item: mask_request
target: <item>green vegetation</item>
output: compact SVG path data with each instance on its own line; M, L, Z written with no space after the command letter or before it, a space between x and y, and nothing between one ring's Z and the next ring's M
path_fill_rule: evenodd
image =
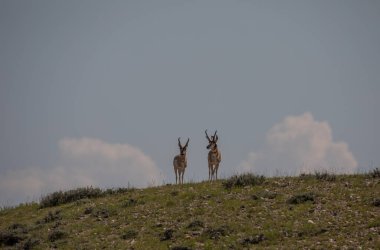
M373 178L380 178L380 170L379 168L375 168L375 169L369 172L368 175Z
M287 203L292 204L300 204L309 201L314 202L315 198L315 194L313 193L305 193L301 194L297 194L291 197L287 200Z
M265 180L265 178L264 176L260 176L254 175L250 173L244 173L246 174L236 175L235 175L224 181L223 180L223 185L226 189L230 189L234 187L238 187L253 186L262 184Z
M335 181L337 177L336 176L334 173L330 173L326 171L315 171L314 174L301 174L300 178L314 178L318 180L331 181L331 182Z
M64 192L60 191L52 193L42 198L40 202L40 207L43 208L55 206L80 200L87 198L88 199L102 197L109 195L123 193L130 191L132 189L128 188L108 189L104 191L99 188L87 187L83 188L79 188L72 190L66 191Z
M263 248L276 249L312 248L317 249L359 249L376 249L380 244L380 179L372 174L352 175L326 175L322 173L297 177L284 177L268 178L247 174L211 183L207 182L178 185L168 185L143 189L126 188L114 190L102 190L90 187L63 192L57 192L44 197L39 204L20 205L14 208L7 208L0 210L0 248L11 249L144 249L241 249Z

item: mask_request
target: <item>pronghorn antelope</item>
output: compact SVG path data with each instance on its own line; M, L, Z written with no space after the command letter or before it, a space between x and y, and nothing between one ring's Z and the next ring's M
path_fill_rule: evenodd
M211 138L207 135L207 131L206 129L205 133L209 143L207 147L210 150L208 154L208 160L209 176L209 180L217 179L217 174L220 162L221 162L221 154L217 146L218 137L216 133L218 132L216 130L214 134Z
M187 141L185 145L186 146L182 146L180 140L180 138L178 138L178 145L180 150L180 154L175 156L173 162L174 170L176 177L176 183L183 184L183 178L185 170L187 166L187 162L186 151L188 146L189 140L189 138ZM177 180L178 178L178 182Z

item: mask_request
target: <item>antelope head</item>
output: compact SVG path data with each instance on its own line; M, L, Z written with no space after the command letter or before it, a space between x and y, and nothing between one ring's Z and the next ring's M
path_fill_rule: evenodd
M207 147L207 149L215 150L217 147L218 135L217 137L217 132L216 130L213 136L211 136L211 140L207 133L207 129L205 132L206 136L206 140L207 139L209 143Z
M188 146L189 141L189 137L185 145L183 146L182 147L180 140L180 136L178 139L178 145L180 149L180 155L186 155L186 151Z

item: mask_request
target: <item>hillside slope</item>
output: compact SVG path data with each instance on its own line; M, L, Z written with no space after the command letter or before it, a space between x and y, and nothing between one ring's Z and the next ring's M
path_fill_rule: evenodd
M314 175L297 177L269 178L253 186L246 183L228 188L221 181L162 186L143 189L125 189L96 198L87 198L55 206L42 208L37 204L24 205L0 211L0 247L7 249L47 249L51 248L68 249L242 249L259 248L292 249L297 248L332 249L336 248L345 249L380 249L380 180L367 175L333 176L335 178L318 178Z

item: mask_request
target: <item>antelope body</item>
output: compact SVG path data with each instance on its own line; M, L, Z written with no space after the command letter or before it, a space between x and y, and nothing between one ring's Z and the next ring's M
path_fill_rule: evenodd
M210 150L208 154L208 160L209 176L209 180L217 180L217 174L220 162L221 162L221 154L218 148L217 143L218 140L217 131L215 131L214 136L209 137L206 129L205 133L209 143L207 147Z
M180 150L180 154L175 156L173 162L174 170L176 178L176 183L183 184L183 178L185 170L187 166L187 159L186 154L187 146L188 148L189 138L187 141L185 145L186 146L182 146L180 140L180 138L178 138L178 145Z

